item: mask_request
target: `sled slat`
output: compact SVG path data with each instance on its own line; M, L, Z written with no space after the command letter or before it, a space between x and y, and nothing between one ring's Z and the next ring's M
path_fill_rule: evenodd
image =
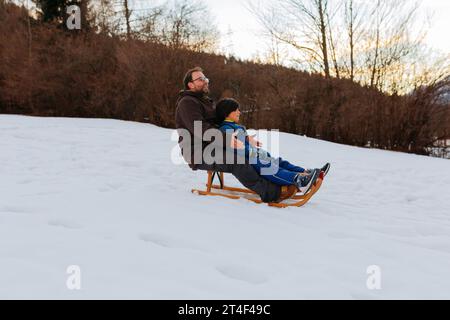
M242 198L253 202L258 204L265 203L260 199L254 198L249 195L256 195L256 193L251 190L243 188L225 186L224 183L223 172L217 173L218 176L221 183L221 185L217 185L213 184L215 174L210 170L208 173L208 178L206 186L206 191L194 189L191 189L193 193L200 195L225 197L231 199L238 199ZM323 176L321 176L307 194L298 194L291 198L287 199L282 202L276 203L268 203L267 202L268 206L280 208L295 207L300 207L306 204L319 189L321 186L323 180ZM211 189L218 190L228 191L229 193L212 192ZM233 192L238 193L243 193L249 196L233 194Z
M251 194L256 194L254 191L247 189L235 187L231 187L225 186L222 188L218 185L212 185L211 187L212 189L225 190L229 191L246 193ZM307 196L303 194L298 194L293 197L290 199L301 200L303 199ZM308 192L308 193L312 191L312 190Z
M253 194L257 194L253 191L248 189L233 187L223 186L223 188L222 189L220 185L212 185L211 188L214 189L219 189L223 190L239 192Z
M226 194L211 192L194 189L192 189L191 192L195 194L209 196L220 196L232 199L240 199L241 197L236 195Z

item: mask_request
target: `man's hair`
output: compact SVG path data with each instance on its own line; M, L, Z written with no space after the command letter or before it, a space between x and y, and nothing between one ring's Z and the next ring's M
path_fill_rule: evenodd
M238 102L234 99L230 98L224 98L226 99L222 99L217 103L216 108L216 116L218 123L220 123L224 121L229 115L231 113L237 110L240 106Z
M189 88L188 83L192 81L192 74L195 72L203 72L203 69L200 67L196 67L187 71L184 77L183 82L185 90L189 90Z

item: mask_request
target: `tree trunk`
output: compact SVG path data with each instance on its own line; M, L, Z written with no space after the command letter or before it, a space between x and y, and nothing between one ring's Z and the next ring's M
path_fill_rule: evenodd
M353 4L353 0L349 0L349 19L350 17L349 24L349 42L350 48L350 77L351 81L354 81L354 25Z
M330 72L328 55L327 40L327 36L326 31L327 28L325 20L325 15L323 3L323 0L318 0L318 7L320 23L321 41L321 47L323 58L324 70L326 78L330 78Z
M128 0L124 0L125 16L126 20L127 36L128 41L131 37L130 17L131 13L129 9L128 2Z

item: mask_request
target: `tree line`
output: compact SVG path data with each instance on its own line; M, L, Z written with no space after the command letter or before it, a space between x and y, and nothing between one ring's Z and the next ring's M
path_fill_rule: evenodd
M450 78L439 78L424 85L418 85L406 95L395 92L385 92L376 86L359 83L350 77L327 75L322 71L301 70L266 61L245 61L216 53L217 31L212 24L204 24L203 20L196 19L199 15L209 17L205 6L187 1L151 8L142 17L132 13L132 7L125 8L126 1L97 1L85 2L84 22L87 26L79 31L64 30L64 12L58 9L46 16L44 1L36 1L37 11L31 13L29 7L17 5L11 1L0 0L0 113L13 113L44 116L87 117L111 118L146 122L173 129L175 107L178 91L182 89L182 77L187 69L200 65L211 80L211 95L215 100L225 97L234 97L241 102L244 123L249 127L279 130L346 144L423 154L429 154L439 141L449 138L450 116L448 102L440 99L448 87ZM69 2L61 1L61 7Z

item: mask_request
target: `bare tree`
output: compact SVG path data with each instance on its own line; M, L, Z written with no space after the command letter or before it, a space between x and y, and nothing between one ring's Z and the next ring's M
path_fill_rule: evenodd
M249 1L246 6L256 17L265 30L273 37L282 42L292 47L302 53L310 65L317 64L328 79L331 75L330 73L329 50L329 38L330 34L329 25L330 10L328 0L278 0L269 8L262 8L259 4Z
M330 50L336 77L340 79L340 70L341 68L339 64L338 57L338 53L337 51L335 38L333 35L334 32L332 26L332 21L334 17L338 12L340 9L341 4L340 4L333 10L335 11L331 13L327 11L326 14L326 18L328 26L328 36L329 46Z
M355 77L355 73L356 61L355 62L356 47L361 38L364 15L363 11L362 4L356 3L355 0L345 0L344 7L345 24L348 38L349 60L349 68L346 68L351 80L354 81ZM345 61L343 65L347 65Z
M416 3L411 6L411 2L404 0L395 1L383 0L377 0L371 9L368 18L368 25L365 27L363 52L359 53L366 56L362 67L364 71L362 82L373 88L382 90L386 90L388 86L386 81L389 75L393 73L397 75L396 70L399 64L403 63L404 59L414 55L420 45L425 33L420 33L415 38L412 34L412 27L417 18L419 3Z
M161 38L161 31L163 27L163 17L167 9L165 5L151 8L137 18L138 23L136 32L139 39L155 43L162 42Z
M297 54L292 55L292 60L310 71L323 73L327 78L334 76L338 78L347 77L353 81L384 91L389 91L392 86L392 77L401 76L398 72L401 64L412 62L425 35L424 30L414 33L415 27L418 22L418 11L420 3L407 0L392 1L388 0L377 0L373 2L349 0L332 1L328 0L278 0L271 5L263 6L251 0L246 5L259 21L269 39L273 38L282 43L296 49Z
M179 2L175 2L175 4L168 14L167 19L167 24L165 30L166 40L169 45L174 48L188 48L197 51L212 49L216 44L218 35L217 31L213 25L209 13L205 4L200 1L192 2L188 0L183 0Z
M114 8L114 0L98 0L93 2L92 12L93 16L94 24L97 28L98 32L110 35L114 35L119 33L120 25L116 10Z
M309 11L303 4L303 12L311 16L316 23L316 25L318 21L318 25L320 32L321 38L319 42L319 46L322 52L323 62L324 69L325 75L329 79L330 75L327 44L328 43L327 36L327 30L329 26L326 20L328 13L327 6L328 8L328 0L313 0L313 6L316 10L318 17L314 18L314 11ZM291 1L295 3L295 0L291 0Z
M217 29L205 4L201 1L180 0L167 3L163 6L156 8L140 19L140 23L139 32L142 38L149 40L156 41L175 49L187 49L197 51L213 51L216 47L219 35Z
M270 38L268 54L264 62L268 62L277 66L281 66L285 60L287 54L283 47L281 42L276 38L272 37Z
M126 22L126 29L127 39L130 39L131 37L131 32L130 19L132 12L130 9L128 0L123 0L124 14Z

